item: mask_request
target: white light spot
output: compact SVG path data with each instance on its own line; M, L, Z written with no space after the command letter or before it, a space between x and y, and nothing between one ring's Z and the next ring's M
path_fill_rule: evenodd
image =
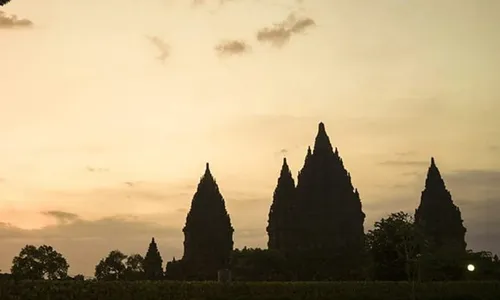
M468 271L472 272L473 271L475 270L475 266L471 264L470 263L467 267Z

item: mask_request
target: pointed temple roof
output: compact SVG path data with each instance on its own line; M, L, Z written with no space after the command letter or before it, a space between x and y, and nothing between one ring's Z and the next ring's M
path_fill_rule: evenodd
M149 245L148 249L147 254L151 252L151 251L156 252L158 252L157 244L156 243L154 237L153 237Z
M207 161L206 166L205 172L203 176L204 177L213 178L213 177L210 170L209 164Z
M211 214L226 216L229 222L229 218L225 206L225 202L223 197L220 192L218 185L211 172L207 162L204 174L200 180L195 193L191 202L191 206L186 221L186 225L192 220L200 220L207 217Z
M279 190L284 189L282 188L288 189L292 189L292 191L295 187L295 182L293 178L292 174L287 162L286 158L284 158L283 161L282 167L280 173L280 175L278 179L278 183L276 187L275 193Z
M207 161L205 171L201 178L200 179L197 190L197 193L201 191L202 190L206 191L210 190L214 190L218 191L218 186L214 177L211 172L210 167L208 162Z
M325 126L324 123L320 122L318 126L318 131L317 135L315 139L314 150L314 154L327 152L329 153L333 152L333 149L329 138L326 132Z
M441 189L445 190L446 188L444 181L436 164L435 161L434 157L431 157L431 163L428 170L425 185L426 189Z
M280 177L282 177L289 174L291 175L291 172L287 163L287 160L285 156L283 159L282 169L281 167Z

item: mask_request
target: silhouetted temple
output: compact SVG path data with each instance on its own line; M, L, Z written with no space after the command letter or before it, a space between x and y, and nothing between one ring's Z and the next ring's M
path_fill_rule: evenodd
M445 258L452 258L455 260L466 253L466 246L465 237L466 229L463 224L460 210L453 202L451 194L447 189L439 170L436 165L434 158L431 158L431 163L428 171L424 189L421 195L421 200L419 206L415 212L415 223L420 229L426 239L425 247L421 250L428 253L439 259L440 263L445 263ZM451 271L451 266L442 266ZM456 277L459 275L449 275L449 277ZM461 270L464 266L456 266Z
M286 250L293 249L295 237L293 227L296 221L293 212L293 207L295 200L295 183L285 157L284 157L282 167L276 188L273 197L273 201L270 209L267 230L269 238L268 245L268 249Z
M311 268L316 268L316 273L304 275L304 277L324 278L349 277L345 273L353 273L360 261L359 256L364 250L364 224L365 215L362 210L359 194L353 187L350 175L345 168L337 150L333 149L323 123L320 123L313 150L308 149L303 168L299 173L295 194L291 191L293 183L288 167L285 160L278 183L269 216L268 232L269 236L269 248L297 254L301 253L297 257L308 257L307 252L312 255L319 265L314 267L310 260ZM325 258L330 261L328 270L319 271L321 265L325 266ZM331 270L333 264L336 270ZM328 272L337 272L332 275Z
M432 158L430 167L429 167L425 184L425 188L422 193L420 204L415 213L415 223L421 227L424 233L430 241L430 246L436 250L444 247L447 251L462 252L466 252L466 246L465 237L466 229L463 225L460 209L454 204L451 194L447 189L435 162L434 158Z
M182 260L170 263L167 267L167 277L171 277L198 280L216 280L218 270L227 268L229 264L229 260L233 249L233 234L234 230L231 224L230 218L226 210L224 199L220 192L217 184L209 169L209 165L207 162L205 173L202 177L192 201L190 210L187 216L185 226L183 230L185 238L184 243L184 254ZM174 275L169 276L169 272Z
M143 262L145 276L147 280L158 280L163 278L163 260L161 256L154 238L153 237L150 243L146 254L144 258L144 264Z

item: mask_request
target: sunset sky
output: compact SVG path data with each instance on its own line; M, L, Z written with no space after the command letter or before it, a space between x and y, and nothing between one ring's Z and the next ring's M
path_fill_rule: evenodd
M467 231L469 248L500 253L500 187L500 3L496 0L259 0L206 0L195 5L187 0L11 0L0 17L0 270L8 273L13 258L25 244L51 244L69 260L71 274L93 275L94 267L110 250L144 254L152 236L156 237L164 262L182 256L182 230L193 193L208 161L221 189L235 229L235 246L265 247L267 215L285 151L294 175L301 169L307 147L313 143L319 121L323 121L333 145L337 146L362 200L367 231L377 219L400 210L412 213L417 206L431 156L434 156L456 204L460 207ZM257 39L257 32L287 19L291 12L297 17L274 36L276 42ZM148 37L156 37L168 45L163 62L157 58L162 52ZM289 29L305 20L310 22L300 30ZM243 51L218 46L232 42Z

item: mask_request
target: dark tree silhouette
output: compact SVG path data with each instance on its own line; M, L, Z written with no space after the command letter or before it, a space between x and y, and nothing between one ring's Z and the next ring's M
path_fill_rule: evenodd
M72 279L76 281L84 281L85 279L84 275L80 274L78 274L72 277Z
M234 230L231 224L230 218L226 210L224 199L220 192L217 184L209 169L209 165L207 162L205 172L200 181L196 192L191 203L191 207L186 219L186 223L183 230L185 238L184 243L184 253L181 263L176 263L175 273L182 274L186 279L195 280L216 280L218 270L229 268L230 257L233 249L233 234ZM169 269L167 265L167 274L169 273Z
M32 245L26 245L20 252L18 256L14 257L11 269L11 273L14 278L21 279L29 279L34 280L47 279L51 280L60 279L66 279L69 266L65 258L50 246L46 245L43 245L38 248Z
M412 280L417 279L418 271L419 246L422 242L424 238L422 234L418 232L412 217L408 214L403 212L391 213L387 218L383 218L375 223L374 229L369 231L367 235L367 240L373 264L372 269L374 279L379 280L391 281Z
M240 249L235 249L232 254L231 261L231 269L233 273L233 279L237 281L282 281L289 280L290 276L286 259L279 251L273 250L254 248L246 248Z
M425 188L422 193L419 207L415 210L415 223L425 235L428 242L422 249L422 253L425 264L425 279L434 280L445 280L458 279L463 277L465 269L464 260L466 253L466 245L465 238L466 228L464 227L459 208L455 205L436 164L434 158L431 158L431 163L429 167L425 184Z
M295 218L293 212L296 199L295 198L295 183L285 157L283 163L277 185L273 197L273 201L270 209L268 221L267 231L269 239L268 242L268 248L284 251L291 249L294 245L294 230Z
M139 254L133 254L129 256L128 256L125 264L126 268L124 274L124 279L129 280L141 280L146 279L145 275L145 271L144 269L145 267L144 262L145 264L145 259Z
M163 278L163 261L161 256L154 238L153 237L150 243L146 254L144 258L144 270L146 279L151 280L158 280Z
M124 279L127 266L126 267L125 260L127 259L127 255L123 254L120 250L114 250L109 253L107 257L102 259L95 267L95 276L97 280L119 280Z

